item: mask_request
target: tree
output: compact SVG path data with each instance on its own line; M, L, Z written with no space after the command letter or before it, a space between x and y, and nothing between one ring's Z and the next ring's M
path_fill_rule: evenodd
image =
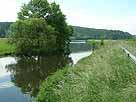
M32 0L26 5L27 4L23 5L23 6L21 10L18 14L18 19L23 20L29 19L32 18L44 18L45 21L47 21L47 24L52 26L55 30L55 31L59 33L56 33L56 44L54 53L58 55L68 55L70 52L69 48L70 36L72 35L73 31L71 26L68 26L67 22L66 24L66 18L65 16L60 9L59 4L58 6L55 2L50 4L49 4L47 0Z
M35 55L33 56L42 55L49 55L53 53L56 49L55 50L56 42L56 37L57 33L54 28L48 25L47 25L46 21L42 18L30 18L32 19L20 20L16 21L11 27L10 34L11 34L12 42L16 44L17 48L17 54L29 56Z

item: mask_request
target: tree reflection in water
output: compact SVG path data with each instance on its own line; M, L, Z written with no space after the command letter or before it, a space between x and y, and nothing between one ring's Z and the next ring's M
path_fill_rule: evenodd
M52 74L54 72L58 69L62 68L68 64L71 60L70 58L66 57L54 56L50 56L52 57L36 57L38 58L32 57L20 57L16 58L17 63L15 64L8 65L6 68L7 68L7 70L11 72L11 79L14 84L18 87L20 87L22 92L25 93L29 93L30 95L35 97L37 94L39 90L39 85L40 85L42 81L46 79L48 75Z

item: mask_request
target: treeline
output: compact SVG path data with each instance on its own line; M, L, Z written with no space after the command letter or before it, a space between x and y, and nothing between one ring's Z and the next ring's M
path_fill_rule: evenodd
M0 37L5 37L7 33L11 23L13 22L0 22Z
M130 33L117 30L111 30L99 29L87 28L83 27L73 26L74 32L72 37L70 38L73 40L77 40L81 39L79 40L83 39L81 40L94 39L103 39L101 38L106 39L111 39L115 40L122 39L130 39L134 37L134 35L133 37ZM0 37L6 37L6 35L10 25L12 22L0 22Z
M136 39L136 35L134 35L133 38Z
M111 39L115 40L122 39L129 39L133 37L130 33L117 30L111 30L99 29L87 28L83 27L73 26L74 30L74 33L72 37L71 38L75 40L76 38L76 40L80 39L84 40L91 39Z

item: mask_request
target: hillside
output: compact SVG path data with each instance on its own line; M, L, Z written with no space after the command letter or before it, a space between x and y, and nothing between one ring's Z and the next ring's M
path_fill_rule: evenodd
M136 39L136 35L134 35L133 38Z
M5 37L6 34L10 26L11 22L0 22L0 37Z
M125 39L132 38L132 35L130 33L117 30L111 30L99 29L87 28L83 27L73 26L74 30L74 35L73 33L72 39L86 39L84 40L89 39L99 39L103 38L107 39L111 39L115 40L120 39Z
M130 33L117 30L111 30L99 29L87 28L83 27L73 26L74 32L73 37L72 35L71 39L84 39L82 40L91 39L102 39L100 38L111 39L115 40L118 39L125 39L132 38L132 35ZM12 22L0 22L0 37L5 37L8 30L10 26L11 23L12 25Z

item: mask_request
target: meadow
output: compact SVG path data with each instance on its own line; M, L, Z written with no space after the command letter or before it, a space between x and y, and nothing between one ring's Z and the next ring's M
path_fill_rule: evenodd
M12 44L10 44L8 39L6 38L0 38L0 56L12 55L15 51L15 46Z

